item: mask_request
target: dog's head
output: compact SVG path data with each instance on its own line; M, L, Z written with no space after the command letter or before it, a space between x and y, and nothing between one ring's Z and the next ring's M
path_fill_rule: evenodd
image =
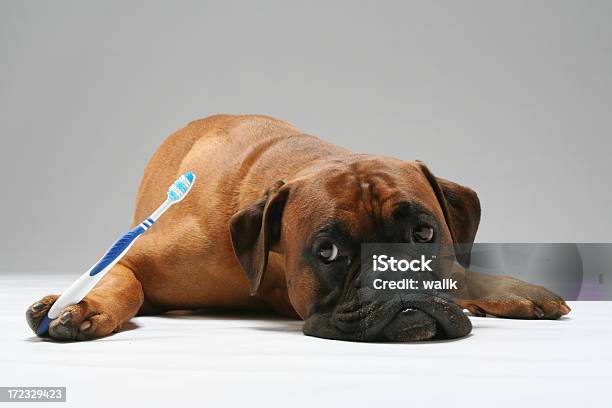
M452 248L457 262L465 266L469 265L470 251L480 219L480 205L476 193L466 187L435 177L423 163L369 155L355 155L348 158L324 161L310 167L288 182L279 181L268 190L261 199L234 215L230 222L230 232L235 254L251 283L252 293L256 293L262 281L271 251L282 254L289 296L292 306L305 321L304 333L318 337L359 341L401 341L422 340L434 337L449 338L465 336L472 329L469 320L445 293L422 291L381 299L362 281L361 244L370 242L383 243L430 244L434 252ZM451 267L455 259L439 255L438 276Z

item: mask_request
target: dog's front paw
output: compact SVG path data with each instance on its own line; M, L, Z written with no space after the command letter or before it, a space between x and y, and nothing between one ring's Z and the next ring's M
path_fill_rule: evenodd
M510 277L496 277L495 287L482 296L476 296L471 300L462 300L457 302L463 307L467 309L475 316L493 315L499 317L521 319L557 319L569 313L571 309L560 296L541 286L532 284Z
M51 322L47 333L42 335L57 340L87 340L102 337L110 334L118 328L118 321L112 314L105 310L96 300L87 297L78 304L69 306L63 309L58 317ZM57 295L49 295L36 302L29 307L26 312L26 320L31 329L36 333L42 320L58 297Z

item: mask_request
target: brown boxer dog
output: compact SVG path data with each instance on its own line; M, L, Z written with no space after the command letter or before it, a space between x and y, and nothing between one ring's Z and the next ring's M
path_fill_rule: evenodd
M546 289L509 277L485 276L465 270L480 218L480 203L474 190L434 176L423 163L367 154L358 154L302 133L284 121L257 115L219 115L196 121L170 136L149 161L136 199L135 226L159 205L166 189L182 172L193 171L198 177L189 195L178 205L172 207L133 247L81 303L66 308L51 324L47 336L59 340L93 339L111 334L135 315L152 315L175 309L221 308L267 310L305 320L304 334L326 338L359 341L406 341L467 336L472 324L461 309L466 308L474 314L527 319L543 318L555 319L571 311L560 297ZM436 243L441 246L468 245L455 253L456 260L444 273L460 281L462 289L450 295L432 291L384 301L371 296L359 281L360 246L364 242ZM25 314L33 331L58 295L50 295L31 305Z

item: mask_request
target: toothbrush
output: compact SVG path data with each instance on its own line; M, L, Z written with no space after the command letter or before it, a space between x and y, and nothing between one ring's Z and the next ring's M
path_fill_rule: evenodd
M166 210L183 199L189 192L195 180L195 175L191 172L187 172L179 177L167 190L167 199L148 217L135 227L120 237L96 263L72 284L55 302L41 321L37 331L37 335L42 335L48 331L50 323L58 317L60 313L65 307L79 303L120 259L124 256L139 236L149 229L161 216Z

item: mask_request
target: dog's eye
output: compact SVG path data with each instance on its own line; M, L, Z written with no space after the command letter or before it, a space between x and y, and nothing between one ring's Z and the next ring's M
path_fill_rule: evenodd
M338 249L336 245L329 241L324 243L319 247L318 254L323 261L323 262L330 263L336 260L338 256Z
M413 237L415 242L424 243L431 242L434 236L434 230L432 226L426 225L420 225L413 229Z

